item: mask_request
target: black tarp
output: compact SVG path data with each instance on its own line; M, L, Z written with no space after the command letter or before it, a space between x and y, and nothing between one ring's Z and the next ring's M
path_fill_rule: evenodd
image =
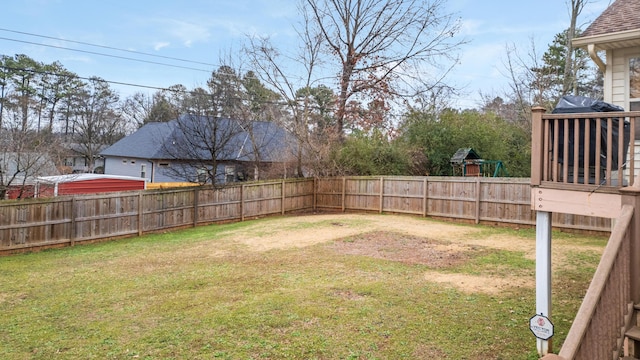
M601 168L606 168L608 160L611 160L611 169L616 170L619 164L618 153L620 130L622 122L624 139L623 144L624 145L622 164L626 163L627 150L630 139L630 124L626 121L614 117L612 124L612 130L608 128L608 124L606 120L600 122L601 131L600 144L600 159ZM623 107L607 103L603 101L581 96L563 96L552 113L556 114L571 113L584 113L624 111ZM590 126L589 165L595 167L596 131L596 121L588 121ZM584 145L585 119L579 119L579 164L580 168L584 162ZM570 122L568 139L569 153L568 160L569 166L573 166L574 156L574 123ZM560 122L558 132L559 138L558 161L564 164L564 124ZM607 138L609 129L612 133L611 154L607 154ZM551 129L553 133L553 122Z

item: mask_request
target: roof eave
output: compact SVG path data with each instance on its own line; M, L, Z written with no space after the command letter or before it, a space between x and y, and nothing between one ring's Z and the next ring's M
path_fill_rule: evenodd
M584 37L574 38L572 41L573 46L577 48L587 48L588 45L594 45L597 50L605 50L629 47L638 46L640 43L640 29L639 29L597 35Z

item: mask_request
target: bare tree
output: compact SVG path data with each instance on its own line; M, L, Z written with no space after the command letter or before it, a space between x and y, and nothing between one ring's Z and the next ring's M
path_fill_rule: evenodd
M299 85L298 77L284 66L285 61L281 53L273 47L268 38L249 38L249 45L244 50L255 70L255 74L274 89L279 97L285 104L290 121L282 121L286 127L298 140L296 171L300 176L303 172L303 144L309 144L309 105L308 101L298 102L297 92ZM315 48L309 43L308 38L303 38L303 49L296 59L291 59L306 70L301 82L306 86L311 85L313 72L316 65L317 47L318 42L314 42ZM309 36L308 31L301 34Z
M272 130L277 127L270 126L270 122L277 122L280 117L280 113L278 101L278 94L264 86L260 80L253 71L243 71L242 61L228 57L220 62L224 63L214 72L207 83L214 108L214 113L218 117L233 119L242 128L243 134L246 138L242 146L245 165L251 167L253 171L252 177L256 180L262 178L265 167L265 159L269 157L268 150L272 147L268 144L274 140L274 134ZM249 173L249 169L245 169Z
M281 113L279 123L298 139L295 152L296 176L304 176L305 169L317 175L331 174L334 166L326 162L337 140L334 118L336 98L333 91L322 82L328 78L319 77L323 63L322 58L323 36L318 28L314 26L310 11L301 11L303 18L301 26L296 28L300 41L300 45L296 52L284 54L273 46L268 38L249 38L249 43L244 51L255 70L255 75L276 92L284 107L277 106L277 110Z
M541 69L540 62L540 57L536 50L535 44L532 38L531 43L531 48L524 56L519 52L514 44L505 46L506 59L504 60L504 64L506 75L510 80L509 89L505 91L505 97L512 108L514 117L511 121L519 124L526 129L530 129L531 123L530 111L532 104L540 105L550 107L552 101L548 95L550 87L547 81L549 79L533 69Z
M46 64L42 65L42 72L37 79L38 95L40 99L41 107L38 112L38 130L41 129L40 125L43 109L46 113L46 119L48 123L46 128L49 133L54 133L54 121L59 111L59 107L63 102L64 99L72 96L82 88L82 82L78 79L77 75L69 71L60 63L57 61L51 64Z
M40 134L33 130L22 131L23 124L21 116L11 123L5 123L5 128L0 129L0 200L5 199L9 188L18 188L17 198L21 198L31 195L26 192L26 185L37 176L57 175L58 171L51 160L50 154L60 147L53 137Z
M443 14L444 1L404 0L383 1L371 0L304 0L304 8L310 14L307 18L321 35L326 46L326 53L336 61L338 66L338 97L336 115L336 131L342 136L345 126L346 113L349 102L358 96L373 98L396 96L413 96L429 90L430 86L436 85L443 79L429 75L427 65L440 66L439 60L444 59L451 60L452 67L455 63L455 52L464 41L453 38L461 25L449 14ZM448 73L449 68L439 73Z
M167 158L174 160L171 165L166 171L170 176L190 182L217 185L225 182L224 178L225 174L224 169L220 165L225 160L234 160L242 145L242 135L243 130L239 123L233 120L218 118L214 116L198 114L198 115L189 114L182 116L178 119L167 124L170 128L170 133L163 145L163 150Z
M149 122L166 122L175 119L180 115L179 110L172 105L167 98L165 91L158 91L150 96L141 92L137 92L125 99L122 110L123 115L128 123L133 124L138 128Z
M178 119L167 124L170 134L165 137L163 150L173 166L164 170L169 176L187 181L217 185L228 181L227 176L233 176L232 181L246 179L252 172L254 178L260 178L266 163L274 160L273 151L287 138L273 122L262 120L268 117L273 119L274 115L268 102L277 100L277 94L265 87L253 73L247 72L243 77L241 67L229 65L233 62L231 57L220 61L224 64L213 71L206 87L202 87L188 92L175 93L174 101L180 104L182 115Z
M554 107L560 97L567 94L597 96L597 84L601 75L595 67L589 66L587 60L588 54L582 49L573 48L571 39L580 33L576 20L589 0L567 0L570 16L570 24L569 28L555 35L554 39L544 53L538 53L532 38L530 48L524 56L515 45L507 45L505 63L506 75L510 80L510 88L505 95L506 102L502 106L503 110L509 107L513 120L530 128L530 109L533 104L545 107L550 110ZM497 105L491 98L485 98L485 109Z
M577 20L585 5L590 2L586 0L567 0L570 14L570 25L567 31L567 40L566 59L564 71L563 94L568 94L573 92L573 95L578 95L577 72L580 64L574 64L574 55L575 55L572 43L572 39L576 36L577 28Z
M73 138L76 143L80 145L80 151L89 165L87 171L93 172L93 168L94 160L105 145L111 145L125 135L126 131L125 124L119 111L119 97L109 86L107 82L99 78L91 78L89 82L81 92L77 94L76 107L74 114L74 131Z

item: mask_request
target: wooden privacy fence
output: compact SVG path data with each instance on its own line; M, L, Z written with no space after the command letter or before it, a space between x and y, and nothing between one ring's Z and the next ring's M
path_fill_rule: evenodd
M222 188L196 187L162 190L126 192L85 196L63 197L0 204L0 251L49 246L118 237L140 235L147 232L225 221L241 221L249 217L257 217L313 208L314 179L246 183Z
M441 217L471 221L475 222L502 223L521 225L535 225L535 212L531 210L530 178L441 177L346 177L317 180L316 193L316 207L346 211L369 211L412 214L424 216ZM611 228L611 219L565 214L553 213L553 225L558 228L604 232L609 232Z
M528 225L535 225L535 213L530 208L530 179L514 178L408 177L343 177L339 178L303 179L238 184L221 188L200 187L40 199L0 204L0 252L63 244L72 245L77 242L138 235L148 232L225 221L241 221L247 218L279 214L296 211L322 209L326 210L401 213L457 219L468 221ZM609 219L562 214L554 214L554 227L609 232L611 225Z

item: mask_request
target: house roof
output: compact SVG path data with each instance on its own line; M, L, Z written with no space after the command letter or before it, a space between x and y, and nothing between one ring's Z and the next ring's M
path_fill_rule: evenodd
M219 160L251 161L254 157L253 153L254 149L258 149L260 153L260 160L269 162L281 161L288 152L292 137L282 128L272 122L256 121L242 125L236 120L224 118L212 118L201 116L184 115L179 118L165 123L148 123L132 134L122 139L103 151L101 155L107 157L124 157L154 160L165 160L169 159L188 160L205 159L210 156L210 152L206 145L191 144L194 140L217 137L219 143L224 143L223 147L217 151Z
M148 123L132 134L127 136L101 152L101 156L131 157L149 159L162 159L161 152L164 143L173 130L175 124L169 123Z
M636 0L616 0L586 29L582 35L584 37L607 34L620 32L630 30L640 29L640 18L638 14L640 11L640 2Z
M99 144L87 144L73 143L64 143L63 146L72 153L76 155L84 156L87 152L88 146L93 150L94 154L100 152L108 147L107 145Z
M616 0L577 38L573 40L574 45L578 47L594 44L600 50L628 47L640 45L640 18L638 15L640 12L640 1L636 0Z

